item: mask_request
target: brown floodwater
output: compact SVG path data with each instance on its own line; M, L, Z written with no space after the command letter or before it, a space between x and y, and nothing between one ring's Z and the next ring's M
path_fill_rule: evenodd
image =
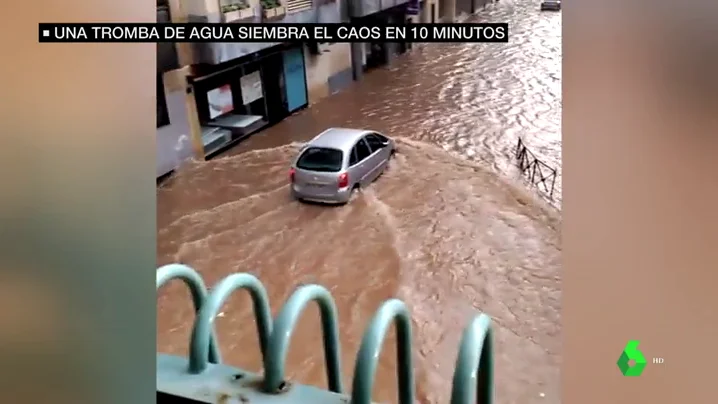
M508 21L511 25L511 43L425 45L398 59L388 68L373 71L353 87L317 103L209 162L190 162L158 189L158 263L183 262L200 271L210 285L232 272L251 272L266 284L274 313L298 284L313 282L330 289L338 306L345 386L350 387L354 361L364 328L383 300L396 297L406 302L412 312L418 402L448 403L451 379L461 331L473 314L482 311L493 317L495 332L495 379L499 403L560 403L561 301L560 177L553 202L548 200L521 180L511 154L520 135L537 155L560 170L561 162L560 118L561 14L538 13L538 3L500 2L474 17L482 21ZM373 128L398 139L399 152L386 173L343 208L309 205L290 200L288 185L288 164L302 142L331 126ZM224 361L256 372L262 369L250 299L242 292L228 300L216 322ZM305 312L289 352L287 369L293 381L326 387L318 310L313 306ZM158 301L158 351L186 355L193 315L189 295L182 286L170 285L161 291ZM382 353L373 400L396 403L395 351L392 334Z

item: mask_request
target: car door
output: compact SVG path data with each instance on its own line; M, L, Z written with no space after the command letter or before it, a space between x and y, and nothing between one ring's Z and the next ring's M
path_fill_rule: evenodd
M370 157L371 165L371 172L369 175L372 181L378 177L383 172L387 165L391 154L388 139L377 133L370 133L365 136L365 140L369 146L372 153Z
M372 171L372 167L370 162L371 150L364 139L360 139L354 146L350 155L349 167L348 169L350 180L354 182L359 182L362 187L368 185L372 180L368 177Z

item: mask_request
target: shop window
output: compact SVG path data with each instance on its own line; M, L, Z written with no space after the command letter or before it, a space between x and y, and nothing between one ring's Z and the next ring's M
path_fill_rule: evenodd
M207 91L207 97L209 108L209 116L210 120L214 119L231 112L234 110L234 106L233 95L231 86L227 84L211 90Z
M157 74L157 90L156 94L157 106L157 128L169 125L170 123L167 104L166 99L162 74Z

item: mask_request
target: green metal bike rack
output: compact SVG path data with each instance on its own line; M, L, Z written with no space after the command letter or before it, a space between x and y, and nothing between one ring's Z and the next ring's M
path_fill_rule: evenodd
M323 332L323 338L324 352L329 390L336 393L343 393L340 359L340 350L337 320L338 316L335 304L329 291L318 285L307 285L299 288L292 294L280 312L275 320L272 334L270 338L269 349L265 356L264 366L265 372L264 391L268 393L275 393L280 391L284 381L284 366L287 352L293 330L303 310L312 301L319 303Z
M385 302L377 311L363 337L355 364L351 401L352 404L370 404L375 374L380 352L388 329L392 322L396 324L397 334L397 373L399 384L399 404L413 404L415 392L412 352L412 342L411 323L408 310L402 300L392 299Z
M189 354L189 373L198 374L204 372L208 365L208 356L212 332L211 327L217 314L228 297L234 292L240 289L247 289L250 293L253 302L255 317L259 333L260 351L264 357L266 353L272 326L271 321L271 312L266 291L260 281L250 274L241 273L230 275L218 283L206 299L196 316L192 333Z
M393 299L384 302L377 311L364 334L355 363L351 394L343 392L341 369L337 309L330 292L319 285L303 285L290 296L273 321L266 290L260 281L252 275L243 273L233 274L223 279L208 293L201 276L187 265L171 264L157 269L157 289L175 279L181 280L189 287L196 311L188 358L162 354L157 356L157 403L223 403L291 404L300 403L325 404L370 404L379 355L389 327L395 325L397 333L397 373L399 389L398 404L413 404L415 399L415 380L413 366L412 332L409 310L401 300ZM493 404L493 338L490 318L482 313L473 318L463 333L452 383L450 404ZM256 374L222 364L218 343L211 324L226 300L234 291L246 289L252 298L265 374ZM316 301L320 309L328 389L288 382L285 378L285 362L293 331L306 306Z
M181 264L172 264L161 267L157 270L156 281L156 288L159 289L167 283L172 280L178 279L183 281L189 289L192 297L195 312L198 312L203 307L207 297L207 289L202 278L196 271L189 267ZM208 346L208 361L217 364L221 361L219 347L216 337L212 330Z

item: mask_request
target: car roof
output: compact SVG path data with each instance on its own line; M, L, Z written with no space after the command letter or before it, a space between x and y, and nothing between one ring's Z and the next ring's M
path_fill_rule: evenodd
M361 137L369 133L373 133L374 131L363 129L335 128L329 128L318 135L307 144L308 147L318 147L339 149L348 153L351 149Z

